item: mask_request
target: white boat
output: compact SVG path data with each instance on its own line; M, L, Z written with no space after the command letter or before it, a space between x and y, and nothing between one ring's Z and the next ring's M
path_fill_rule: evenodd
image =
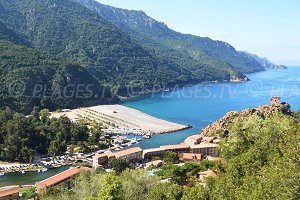
M43 172L45 172L49 170L47 168L43 168L42 171Z
M115 151L120 151L120 149L118 148L116 148Z
M22 174L26 174L25 173L24 169L23 171L21 171Z
M1 171L0 176L4 176L5 175L3 171L2 173Z

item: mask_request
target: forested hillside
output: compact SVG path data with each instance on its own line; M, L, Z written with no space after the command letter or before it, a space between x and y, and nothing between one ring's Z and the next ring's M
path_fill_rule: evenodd
M264 71L265 69L263 64L259 62L251 56L246 56L242 52L236 51L234 47L224 42L211 40L210 38L194 36L186 34L182 34L171 29L166 25L148 16L143 11L126 10L104 5L92 0L73 0L78 2L96 12L101 16L113 22L119 28L124 31L124 33L128 34L140 44L155 54L161 54L170 59L177 59L177 63L188 68L190 67L191 63L201 65L205 64L213 67L224 68L228 67L243 72L253 72Z
M104 89L98 81L83 67L76 65L70 64L64 60L53 57L46 54L40 53L32 49L9 42L0 40L0 83L1 87L0 102L0 107L2 108L7 106L15 110L21 111L25 113L30 113L33 108L41 109L46 108L53 110L59 108L68 108L92 104L108 103L118 100L111 94L109 89Z
M0 21L8 28L24 38L33 48L66 58L71 62L77 63L85 67L103 84L107 86L112 87L117 91L117 94L126 95L127 88L133 81L142 82L144 87L152 89L153 85L160 87L163 86L167 89L175 85L184 85L190 83L199 83L204 81L225 80L231 80L231 74L234 79L239 78L244 78L245 76L225 67L215 67L205 64L191 63L192 67L182 66L175 62L176 58L170 59L163 56L163 54L153 54L146 50L136 43L128 36L121 31L114 25L94 12L78 4L71 0L48 0L44 1L32 0L16 0L8 1L0 0Z

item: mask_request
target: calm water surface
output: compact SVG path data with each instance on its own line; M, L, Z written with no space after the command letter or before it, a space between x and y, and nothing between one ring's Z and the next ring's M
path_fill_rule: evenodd
M191 129L175 133L160 135L155 135L151 140L144 140L138 144L142 149L149 148L153 148L168 144L176 144L182 142L188 136L199 133L201 129L224 115L228 112L234 110L239 111L244 109L258 106L264 104L268 104L271 96L281 96L283 101L289 102L293 110L300 110L300 67L289 67L288 70L269 71L247 75L252 81L244 83L227 83L205 84L198 85L170 92L159 93L152 95L146 95L136 99L124 103L123 105L137 109L154 116L160 118L170 121L183 124L189 124L194 127Z
M45 179L51 176L55 175L68 169L70 167L66 166L65 166L58 168L50 169L46 172L30 172L23 174L19 173L21 172L15 173L8 173L3 176L0 177L0 186L17 185L30 185L30 184L34 185L36 181L40 181Z
M151 139L142 141L138 144L142 149L153 148L168 144L176 144L182 142L188 136L199 133L205 126L213 122L224 115L228 112L234 110L239 111L248 108L255 107L262 104L268 104L271 96L281 96L283 101L289 102L293 110L300 110L300 67L291 67L287 70L270 71L254 74L247 75L252 81L245 83L227 83L205 84L198 85L169 92L159 93L152 95L145 95L139 98L124 103L123 105L137 109L159 118L178 123L193 125L192 129L179 132L161 135L156 135ZM36 181L41 180L60 172L66 170L66 168L54 169L44 173L28 173L23 175L19 173L14 174L10 174L0 177L0 185L23 184L31 184Z

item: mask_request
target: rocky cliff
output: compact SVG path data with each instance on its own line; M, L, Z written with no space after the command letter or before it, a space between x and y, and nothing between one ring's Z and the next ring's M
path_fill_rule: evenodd
M290 109L290 105L289 104L284 102L282 103L279 102L279 97L273 97L271 100L271 104L269 105L265 105L259 106L256 108L252 108L246 109L240 112L234 111L229 112L224 116L213 123L204 128L201 133L204 136L214 136L212 135L228 136L230 127L235 123L241 120L242 120L250 115L256 115L262 118L264 118L276 112L281 112L284 114L289 115L292 113Z

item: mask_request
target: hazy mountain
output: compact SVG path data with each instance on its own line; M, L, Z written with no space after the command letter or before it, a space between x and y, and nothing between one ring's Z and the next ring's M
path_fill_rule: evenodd
M128 87L139 87L134 91L139 91L141 86L151 90L153 85L160 87L164 86L168 88L177 85L183 85L191 83L199 83L205 81L212 81L217 80L221 81L239 78L243 79L245 76L237 72L226 66L212 66L208 64L189 61L190 66L184 66L177 62L177 55L172 59L165 57L163 53L153 53L138 44L114 25L96 13L79 4L75 3L71 0L47 0L43 1L35 0L0 0L0 22L20 36L32 47L38 50L62 57L87 68L101 83L116 90L118 94L127 95ZM142 84L131 86L132 82L142 82ZM222 62L215 59L211 61L217 63ZM180 59L186 59L181 56Z
M190 61L191 58L203 64L207 64L213 67L230 67L241 72L256 72L265 70L265 62L258 62L254 57L245 56L243 52L236 51L234 47L222 41L215 41L205 37L200 37L186 34L182 34L171 29L166 25L148 16L142 11L138 11L121 9L101 4L93 0L74 0L96 12L101 16L111 21L122 30L136 40L138 43L154 52L162 54L166 57L179 59L180 65L189 66L191 62L196 62L194 61Z
M254 54L253 54L246 52L240 52L245 54L245 56L248 56L253 58L259 63L263 66L264 66L264 68L268 70L273 69L286 69L288 68L284 65L278 65L273 63L266 58L262 58Z

